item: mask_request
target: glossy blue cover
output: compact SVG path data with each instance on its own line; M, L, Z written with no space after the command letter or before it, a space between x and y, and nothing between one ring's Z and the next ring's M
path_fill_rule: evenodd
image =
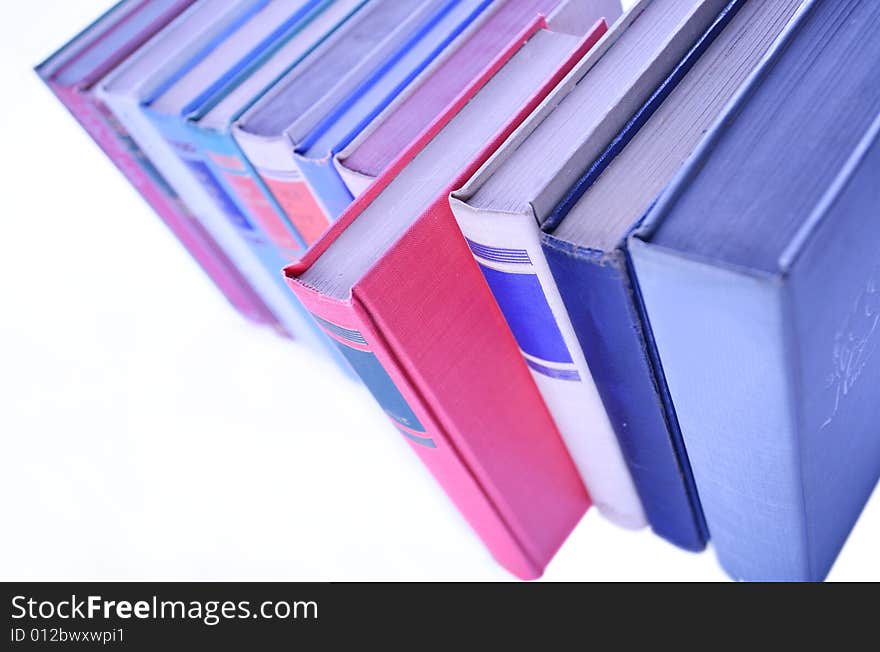
M738 580L820 580L825 577L880 476L880 188L880 30L880 5L863 0L812 0L659 201L630 243L630 250L717 553L724 568Z

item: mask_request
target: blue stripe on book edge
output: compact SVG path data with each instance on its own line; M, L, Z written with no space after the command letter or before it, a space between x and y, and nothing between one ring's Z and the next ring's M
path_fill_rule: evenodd
M527 357L523 357L530 368L537 372L552 378L571 381L580 381L581 379L576 369L559 369L543 365Z
M485 260L505 263L524 264L531 264L531 260L527 251L519 249L511 249L492 247L478 243L466 238L467 243L470 249L473 254Z

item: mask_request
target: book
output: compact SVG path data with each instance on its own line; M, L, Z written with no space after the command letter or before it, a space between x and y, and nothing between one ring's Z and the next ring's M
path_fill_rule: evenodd
M304 243L297 232L249 162L231 134L232 126L239 117L282 78L293 70L317 47L355 16L365 4L365 0L328 0L317 7L311 19L302 23L299 31L237 86L224 94L216 96L188 116L186 124L193 133L193 140L228 182L231 195L239 201L246 215L257 223L286 260L293 260L301 254Z
M194 132L188 126L189 116L239 84L302 29L326 3L319 0L273 0L247 3L252 9L243 21L237 23L215 43L198 54L183 68L163 71L163 79L143 101L139 108L152 124L155 138L183 164L168 169L178 178L185 179L186 201L202 207L213 222L234 229L240 253L246 249L254 261L249 268L255 274L260 273L259 290L286 329L307 345L318 350L327 351L347 369L337 352L329 347L324 337L315 331L312 321L286 288L280 271L288 261L256 221L251 219L244 206L237 201L230 183L217 164L194 140Z
M382 407L500 564L520 578L537 577L589 505L589 498L501 314L493 301L451 214L447 194L470 176L599 39L606 26L600 21L585 35L577 36L547 29L545 20L536 17L531 38L513 52L506 52L490 64L494 74L471 99L462 98L456 117L425 131L313 246L300 261L285 269L291 287L354 366Z
M347 146L335 154L333 161L338 173L352 196L359 196L425 128L441 116L459 95L482 85L479 76L491 62L532 20L536 14L550 15L555 11L565 11L563 23L584 29L603 17L610 25L620 14L620 4L615 0L594 1L579 3L556 0L512 0L505 2L495 2L443 53L365 129ZM575 10L579 12L578 22L568 15Z
M630 346L649 362L651 389L655 394L654 404L662 406L682 467L688 469L688 493L693 495L694 485L677 418L639 296L636 290L626 252L626 237L695 148L724 107L762 59L801 4L801 0L784 0L774 3L733 0L724 10L592 166L573 184L543 227L542 247L583 347L590 337L608 337L616 319L618 326L629 324L629 338L637 332L639 339ZM603 322L595 327L597 313L603 315Z
M810 0L629 241L631 257L719 559L732 578L748 580L820 580L825 577L880 475L880 440L877 436L880 322L880 188L877 183L880 167L880 5L874 2Z
M377 0L360 12L350 29L342 31L287 78L242 116L234 127L235 138L297 230L306 245L311 245L351 202L352 197L332 163L333 155L343 148L491 4L491 0L428 0L411 5L385 0ZM327 79L340 80L328 87Z
M641 0L617 21L597 46L473 178L451 195L452 210L511 327L599 510L615 522L637 528L644 517L658 535L686 549L701 550L707 537L684 451L657 386L651 362L642 344L614 265L601 266L603 291L585 290L579 305L567 306L542 245L543 232L555 208L581 174L626 125L636 107L647 100L723 10L728 0Z
M265 274L258 260L242 242L235 230L218 212L211 198L203 192L174 152L141 109L141 104L154 94L169 77L186 71L198 62L199 58L222 42L230 32L246 22L264 5L260 2L243 2L239 0L198 0L95 85L95 95L109 116L125 130L133 144L168 187L168 194L175 196L183 211L211 236L264 304L271 305L273 299L261 289L266 283Z
M151 3L130 1L120 2L60 50L37 67L37 72L60 100L178 239L226 298L241 314L253 321L278 327L277 319L224 252L222 248L182 204L166 178L162 176L119 121L111 114L97 97L96 88L99 80L122 63L150 38L191 5L192 1L159 0Z

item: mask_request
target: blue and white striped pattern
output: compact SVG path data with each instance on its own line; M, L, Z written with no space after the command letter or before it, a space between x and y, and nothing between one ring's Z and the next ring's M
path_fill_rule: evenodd
M484 260L502 263L521 264L531 264L532 262L527 251L520 249L511 249L492 247L478 243L466 238L468 246L475 256Z
M552 378L570 381L581 381L578 371L574 368L557 368L548 366L540 363L528 357L524 356L525 361L530 368L537 372Z
M355 330L346 328L323 319L315 315L312 315L319 325L331 334L335 335L341 339L364 346L368 345L361 333Z

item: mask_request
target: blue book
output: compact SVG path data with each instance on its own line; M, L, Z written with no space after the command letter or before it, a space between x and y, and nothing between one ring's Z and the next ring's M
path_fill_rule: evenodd
M216 177L224 182L225 189L240 208L269 238L287 262L294 260L302 254L305 243L263 183L233 138L231 130L236 120L281 78L297 68L313 51L347 25L365 4L367 0L323 0L289 32L282 47L278 49L238 85L215 95L190 111L186 123L194 143L198 146Z
M708 534L684 441L627 256L626 238L694 149L740 87L759 64L800 5L800 0L766 3L755 0L731 0L655 91L564 195L543 225L542 249L606 407L630 453L631 469L652 487L642 495L662 525L661 531L678 533L678 544L691 549L700 549ZM690 502L691 513L682 508L684 499Z
M864 0L812 0L652 210L629 244L633 265L719 559L729 574L743 580L821 580L826 576L880 475L880 198L880 3Z
M377 0L360 11L350 30L342 33L286 78L240 118L234 130L235 138L306 246L311 245L354 199L334 165L334 155L351 141L492 4L492 0L423 0L409 4L385 0ZM304 97L315 98L308 106L302 106Z

